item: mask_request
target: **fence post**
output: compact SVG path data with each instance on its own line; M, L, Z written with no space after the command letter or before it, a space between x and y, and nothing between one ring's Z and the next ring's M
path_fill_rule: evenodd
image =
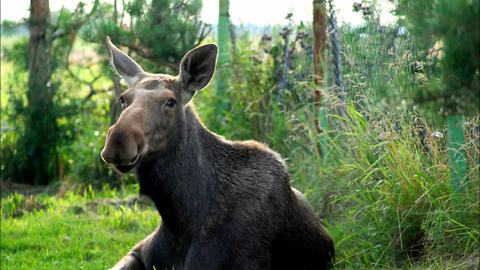
M313 47L314 77L314 81L316 85L321 85L324 76L323 71L324 60L326 44L327 36L327 20L326 5L325 0L313 0Z
M325 0L313 0L313 63L314 67L313 72L313 80L316 88L313 93L314 97L315 122L320 138L320 147L319 151L322 158L326 157L328 152L326 140L327 135L325 131L326 127L326 112L322 105L323 99L321 89L324 84L324 72L323 68L325 63L325 52L327 37L327 19L326 4Z
M217 106L218 113L215 115L223 115L225 114L224 110L226 109L226 99L225 94L228 87L229 80L230 56L230 29L229 6L229 0L219 0L219 15L217 33L217 40L219 48L219 54L217 66L215 86L216 88L216 96L219 102ZM221 123L217 122L220 127Z
M447 115L448 141L448 157L450 173L450 178L452 189L454 193L462 192L465 186L467 166L465 154L463 149L464 141L464 115Z

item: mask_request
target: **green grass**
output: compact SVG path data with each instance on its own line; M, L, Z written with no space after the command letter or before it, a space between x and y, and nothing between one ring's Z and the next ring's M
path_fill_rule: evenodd
M160 219L155 209L151 206L144 207L143 204L135 203L129 205L121 202L130 200L135 192L123 190L119 192L108 190L97 193L90 191L81 195L70 192L61 197L44 195L32 196L10 195L2 199L1 240L1 269L106 269L112 266L137 243L153 231L160 223Z

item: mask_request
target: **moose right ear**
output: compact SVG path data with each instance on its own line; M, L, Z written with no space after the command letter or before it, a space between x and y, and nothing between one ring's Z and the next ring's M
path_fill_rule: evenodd
M108 48L110 52L110 62L119 75L124 79L128 86L131 86L144 76L144 71L133 59L123 52L118 48L111 42L110 37L106 36L106 41Z
M183 58L180 65L180 72L178 77L182 85L182 90L183 102L186 103L191 99L196 92L206 87L213 76L215 70L218 48L215 44L208 44L193 49L186 54Z

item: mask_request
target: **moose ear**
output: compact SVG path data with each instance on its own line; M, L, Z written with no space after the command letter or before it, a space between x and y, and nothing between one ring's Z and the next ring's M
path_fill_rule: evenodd
M193 49L186 54L181 61L180 68L179 79L182 85L182 94L184 98L184 103L186 103L192 98L196 91L199 91L207 86L214 74L218 50L217 44L208 44Z
M124 79L128 86L132 86L134 84L143 77L144 73L143 69L130 57L118 48L111 42L110 37L106 36L106 41L108 48L110 52L110 62L119 75Z

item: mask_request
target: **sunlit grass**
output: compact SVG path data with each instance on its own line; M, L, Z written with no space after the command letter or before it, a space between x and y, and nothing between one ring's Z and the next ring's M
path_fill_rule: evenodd
M114 203L126 198L132 198L134 192L125 190L118 192L109 190L100 192L91 191L81 195L71 192L59 197L44 195L33 197L18 195L11 195L2 199L1 240L1 269L107 269L128 252L136 243L144 238L154 230L160 223L159 215L153 207L141 205L137 203L130 204Z

